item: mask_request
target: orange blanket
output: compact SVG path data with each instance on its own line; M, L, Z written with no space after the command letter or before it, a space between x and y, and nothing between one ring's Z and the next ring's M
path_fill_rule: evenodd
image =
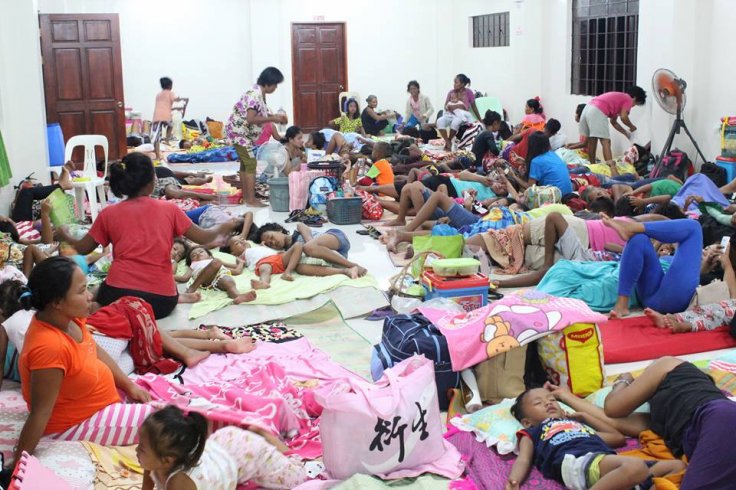
M630 456L648 460L670 460L675 459L673 455L666 446L662 438L658 435L650 430L646 430L639 435L640 449L633 450L620 453L623 456ZM680 488L680 484L684 475L684 471L664 477L653 478L656 490L676 490Z

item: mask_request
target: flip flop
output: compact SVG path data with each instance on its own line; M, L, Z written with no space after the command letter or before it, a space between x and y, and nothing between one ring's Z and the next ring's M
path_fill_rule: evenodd
M290 223L296 221L298 221L301 216L303 216L303 210L295 210L290 213L289 217L285 220L286 223Z
M323 225L323 221L321 217L317 216L309 216L303 221L302 222L306 225L310 227L322 227Z

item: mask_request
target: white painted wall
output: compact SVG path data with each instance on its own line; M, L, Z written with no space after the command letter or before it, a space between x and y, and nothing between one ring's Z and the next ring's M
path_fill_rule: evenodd
M250 4L249 0L215 0L208 2L188 0L38 0L40 13L117 13L119 17L125 100L126 106L142 112L145 119L152 119L156 93L160 91L159 78L168 75L174 82L174 90L178 95L191 98L186 117L223 119L228 116L235 101L252 82L251 63L251 42L249 34Z
M44 113L35 10L45 13L118 13L120 17L125 96L126 103L150 118L160 75L173 77L177 93L191 98L189 116L226 119L234 102L267 65L277 66L285 73L286 81L268 100L273 109L283 106L292 115L291 22L346 22L349 90L378 95L381 107L404 111L406 81L417 79L438 110L456 74L462 72L472 78L472 88L500 97L512 120L520 119L526 98L540 95L548 116L558 118L571 142L578 137L573 108L589 98L570 95L571 0L376 0L367 7L363 3L334 0L213 0L205 5L195 0L41 0L26 1L0 0L3 14L0 18L0 123L14 162L21 161L24 169L45 162ZM729 55L731 28L736 22L736 3L732 0L643 0L640 4L638 83L650 93L646 107L634 109L632 118L639 128L638 141L653 140L654 150L661 148L673 119L658 107L651 94L651 76L655 68L668 67L689 82L686 121L709 159L719 153L718 119L723 115L736 113L736 92L731 87L734 74ZM510 11L511 45L505 48L471 48L470 16L504 11ZM675 144L694 155L690 144L679 136ZM621 150L628 143L615 133L614 148ZM42 145L27 145L29 135Z
M378 97L380 107L404 112L407 96L406 83L415 78L420 84L422 92L429 96L436 109L440 106L455 74L448 67L447 59L451 54L447 33L450 26L448 19L452 12L446 2L419 0L373 0L370 5L352 1L328 0L251 0L251 43L255 48L252 54L252 72L254 80L263 68L270 65L276 66L284 73L286 80L269 99L269 106L274 110L283 105L288 114L292 114L291 22L312 22L317 18L325 22L345 22L347 35L348 89L359 92L362 100L372 93ZM361 109L366 103L361 100Z
M45 183L49 180L47 157L45 108L43 94L40 47L38 40L38 26L34 2L28 1L0 0L0 73L0 125L13 174L11 184L0 189L0 214L7 214L14 195L12 184L34 171L35 177Z

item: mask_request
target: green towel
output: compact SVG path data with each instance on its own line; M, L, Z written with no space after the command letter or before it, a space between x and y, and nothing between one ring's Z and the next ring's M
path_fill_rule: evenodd
M0 187L3 187L9 184L10 180L13 177L9 162L1 132L0 133Z
M257 299L246 304L259 305L277 305L287 303L295 300L310 298L341 286L364 287L377 287L377 282L373 276L367 275L361 278L353 280L344 275L339 275L323 277L310 277L294 274L295 280L291 282L282 280L278 276L274 276L269 289L257 291ZM189 319L194 319L232 304L231 300L224 291L213 289L199 289L203 299L193 304L189 314ZM255 273L246 269L241 275L233 276L239 291L246 292L252 289L250 284L251 280L257 278ZM235 258L231 255L214 252L214 256L221 259L225 263L235 263Z

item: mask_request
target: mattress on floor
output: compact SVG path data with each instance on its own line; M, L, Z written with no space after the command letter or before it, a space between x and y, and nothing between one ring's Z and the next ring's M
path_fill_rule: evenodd
M677 356L712 351L725 348L736 347L736 340L730 334L728 328L724 327L711 331L673 334L670 329L656 327L650 318L644 316L612 320L600 325L605 360L606 364L613 364L658 359L663 356Z

